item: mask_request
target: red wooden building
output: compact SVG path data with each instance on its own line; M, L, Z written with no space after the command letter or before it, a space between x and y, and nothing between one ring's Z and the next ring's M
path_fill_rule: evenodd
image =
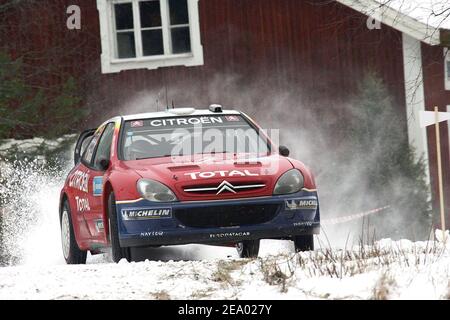
M332 114L342 117L339 110L353 95L365 74L373 70L383 78L398 109L404 116L404 126L410 142L427 160L432 189L436 191L435 142L433 127L426 132L418 127L418 112L438 106L444 112L450 105L450 54L446 55L450 42L450 19L444 19L446 1L441 1L443 14L430 18L431 12L422 1L422 10L407 10L398 4L399 0L390 0L388 6L379 4L386 0L114 0L45 0L2 8L0 27L0 46L16 57L23 57L29 67L28 80L38 86L53 87L74 76L86 96L86 106L102 119L117 112L124 113L154 109L165 104L165 90L176 105L206 105L217 102L251 111L255 118L269 125L288 110L301 113ZM446 196L450 200L450 168L449 129L447 123L441 123ZM80 10L80 29L77 29L77 6ZM302 116L290 114L301 123Z

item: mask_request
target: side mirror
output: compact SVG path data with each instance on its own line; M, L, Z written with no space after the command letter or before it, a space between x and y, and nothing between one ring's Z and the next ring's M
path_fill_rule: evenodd
M285 157L288 157L290 153L290 150L285 146L280 146L279 149L279 154Z
M99 166L102 171L106 171L109 168L110 164L110 160L106 159L101 159L99 162Z
M76 146L74 152L74 164L76 165L81 161L81 157L82 147L85 141L87 141L87 139L93 136L96 131L96 129L88 129L90 130L86 130L81 133L77 141Z

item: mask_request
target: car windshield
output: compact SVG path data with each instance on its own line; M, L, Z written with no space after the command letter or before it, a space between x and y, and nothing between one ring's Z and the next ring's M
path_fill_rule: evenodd
M199 154L229 153L236 154L242 153L255 154L267 154L270 150L267 141L260 136L257 130L253 127L241 115L215 115L213 116L194 116L161 118L126 121L123 129L120 149L124 160L136 160L150 158Z

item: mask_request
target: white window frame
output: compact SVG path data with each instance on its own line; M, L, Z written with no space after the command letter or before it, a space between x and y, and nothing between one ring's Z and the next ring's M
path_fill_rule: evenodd
M449 90L450 92L450 75L448 69L448 65L450 62L450 48L444 48L444 69L445 81L445 90Z
M136 58L131 58L121 59L117 58L115 21L114 8L114 4L121 3L136 3L141 0L97 0L97 6L99 13L101 42L102 50L101 59L102 73L116 73L124 70L141 69L156 69L161 67L178 66L199 66L204 64L203 55L203 48L201 44L198 4L198 0L187 0L189 17L191 49L191 53L173 54L168 54L149 56L141 56L142 46L141 38L139 34L141 31L139 10L137 5L133 5ZM170 27L169 23L168 0L159 0L161 9L164 53L171 52L171 44L169 32Z

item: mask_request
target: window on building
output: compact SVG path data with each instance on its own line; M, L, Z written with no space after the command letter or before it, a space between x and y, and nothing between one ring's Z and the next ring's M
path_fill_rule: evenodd
M191 66L203 64L203 53L200 38L198 11L198 0L98 0L102 40L102 69L104 73L117 72L124 70L142 68L154 69L158 67L180 65Z
M445 88L446 90L450 90L450 48L446 48L444 49L445 65Z

